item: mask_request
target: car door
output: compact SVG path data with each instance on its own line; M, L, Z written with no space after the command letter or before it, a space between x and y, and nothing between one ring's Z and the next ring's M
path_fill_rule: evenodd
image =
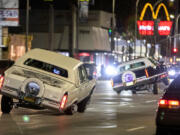
M84 97L88 96L89 92L89 81L87 73L85 68L83 65L78 68L80 81L80 98L86 98Z

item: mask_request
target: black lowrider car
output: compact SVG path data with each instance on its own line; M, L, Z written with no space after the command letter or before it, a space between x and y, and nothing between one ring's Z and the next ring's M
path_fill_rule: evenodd
M163 81L166 85L168 85L167 72L166 67L159 63L153 59L149 58L139 58L122 64L117 67L117 72L118 74L112 78L112 85L114 90L118 93L119 93L123 90L131 90L135 93L140 90L152 90L154 94L158 94L158 88L157 84L159 81Z

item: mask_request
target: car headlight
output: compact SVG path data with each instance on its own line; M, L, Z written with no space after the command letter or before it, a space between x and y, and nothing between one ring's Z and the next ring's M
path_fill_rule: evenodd
M174 76L175 74L175 70L170 70L168 73L169 75Z
M106 70L105 71L106 75L112 76L117 74L116 68L113 66L107 66Z

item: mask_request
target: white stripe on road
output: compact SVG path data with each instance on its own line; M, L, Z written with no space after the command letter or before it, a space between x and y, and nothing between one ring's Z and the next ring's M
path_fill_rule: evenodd
M141 127L134 128L128 129L127 130L128 132L132 132L138 130L146 128L143 126Z
M117 125L108 125L106 126L98 126L86 127L89 128L94 128L99 129L97 128L103 129L101 128L105 129L112 128L117 128Z
M144 101L147 103L157 102L157 100L150 100L148 101Z

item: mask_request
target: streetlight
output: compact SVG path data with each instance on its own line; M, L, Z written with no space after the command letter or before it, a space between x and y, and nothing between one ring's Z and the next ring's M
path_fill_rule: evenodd
M135 15L136 13L135 18L135 30L134 43L135 41L134 46L134 55L135 53L134 57L135 59L136 55L136 46L137 32L137 23L136 25L137 21L137 12L138 8L139 0L136 1L136 4Z
M173 19L175 18L175 15L171 14L170 13L170 18Z

